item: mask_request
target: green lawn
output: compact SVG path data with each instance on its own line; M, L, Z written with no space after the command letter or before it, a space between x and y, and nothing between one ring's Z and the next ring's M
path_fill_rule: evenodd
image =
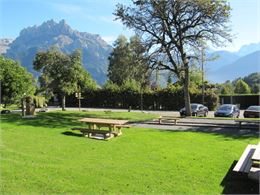
M247 192L256 192L259 184L250 182L242 177L236 176L229 170L240 156L247 144L254 144L258 142L258 138L254 136L242 136L231 134L225 134L196 132L162 131L154 129L133 128L123 129L123 135L107 141L103 141L85 138L79 133L70 131L71 127L82 126L77 120L82 117L98 117L127 119L131 121L140 121L158 117L154 115L140 113L94 112L69 112L58 112L40 113L36 119L23 119L18 115L1 115L0 170L0 194L75 194L79 193L90 194L211 194Z

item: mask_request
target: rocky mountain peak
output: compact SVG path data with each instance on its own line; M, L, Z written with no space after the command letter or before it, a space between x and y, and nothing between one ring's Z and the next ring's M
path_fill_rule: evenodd
M45 22L38 26L35 25L31 27L28 27L26 28L21 31L19 36L21 37L25 37L29 35L31 36L33 34L35 38L36 36L49 35L56 36L61 34L65 35L69 35L69 36L73 35L74 32L78 32L76 31L75 31L67 24L65 20L62 20L59 22L58 23L53 20L49 20Z
M33 69L32 63L35 56L38 51L44 51L48 49L52 46L56 46L62 51L66 53L70 53L78 48L82 50L83 59L83 63L84 67L88 70L95 80L100 84L104 83L106 79L107 70L108 62L108 57L111 51L112 51L112 47L103 40L100 35L87 33L88 32L80 32L71 28L64 19L56 23L54 20L49 20L38 26L36 25L23 29L20 34L12 43L7 51L6 56L11 58L15 60L19 60L23 66L24 66L37 77L37 73Z

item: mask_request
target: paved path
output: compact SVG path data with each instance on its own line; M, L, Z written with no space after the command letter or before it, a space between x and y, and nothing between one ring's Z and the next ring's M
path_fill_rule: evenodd
M159 125L158 122L152 121L141 123L135 123L131 126L145 128L149 128L167 131L176 131L199 132L210 133L226 135L235 137L239 136L240 137L246 137L250 136L255 137L259 137L260 135L259 131L260 129L256 126L243 126L243 128L239 129L237 124L234 121L230 120L222 120L202 119L191 119L183 118L185 119L180 119L180 120L177 125L175 125L171 123L164 123Z
M131 112L141 112L154 114L163 115L169 116L180 117L179 111L159 111L143 110L145 111L137 110L131 110ZM128 109L118 109L100 108L81 108L81 110L96 111L106 111L110 110L114 112L128 112ZM61 108L59 107L51 107L51 106L47 108L50 110L61 110ZM80 110L76 107L67 107L66 110ZM208 116L213 118L214 116L214 111L209 111ZM240 110L240 114L239 118L243 118L243 114L244 110ZM37 112L40 109L36 109Z

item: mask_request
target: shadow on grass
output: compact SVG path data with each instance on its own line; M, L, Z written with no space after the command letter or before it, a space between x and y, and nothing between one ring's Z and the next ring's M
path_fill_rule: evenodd
M234 161L229 169L227 173L223 179L220 185L224 187L222 194L259 194L259 185L256 181L248 179L247 174L237 173L238 172L233 172L233 169L237 162L238 161Z
M138 116L123 116L119 114L111 113L107 113L103 112L95 113L89 112L91 113L85 112L65 112L59 111L61 112L56 112L38 113L36 118L22 118L20 114L1 115L1 121L6 123L15 124L19 126L24 126L22 125L29 126L41 127L58 128L69 128L77 126L82 127L80 126L84 126L84 123L77 121L81 118L87 117L92 118L105 118L122 119L132 121L145 121L145 119L142 120L138 119Z
M85 117L89 117L96 118L96 117L101 118L110 118L130 120L132 118L122 117L117 117L109 114L103 113L105 114L99 114L83 112L82 113L78 112L49 112L47 113L40 113L34 118L21 118L21 115L17 114L3 115L1 115L1 120L2 122L6 122L11 124L22 125L34 126L39 127L62 128L68 128L76 126L84 126L84 124L78 121L81 118Z
M70 136L80 137L84 137L83 134L78 134L73 132L65 131L67 132L62 132L63 135Z
M55 128L70 127L76 125L81 125L81 123L77 120L80 118L85 116L80 113L66 114L57 112L53 113L49 112L51 113L41 113L36 116L38 117L32 118L21 118L21 115L17 114L7 115L1 116L1 121L9 123L18 125L19 126L29 126L44 127Z
M254 129L240 129L236 128L218 127L204 127L200 126L202 127L192 127L186 128L179 127L181 128L177 130L173 130L165 129L166 130L160 129L160 131L165 132L194 132L211 134L224 136L225 137L229 137L235 139L243 139L254 138L258 138L260 134L258 130ZM158 129L160 128L158 125Z

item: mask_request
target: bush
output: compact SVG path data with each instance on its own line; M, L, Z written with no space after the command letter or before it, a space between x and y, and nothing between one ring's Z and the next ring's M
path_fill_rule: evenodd
M131 89L112 90L110 87L105 89L99 89L87 92L82 94L84 98L81 102L82 107L112 108L117 108L128 109L130 105L132 109L140 109L141 101L141 92ZM145 90L142 95L143 103L143 109L150 110L178 110L184 107L184 96L183 91L180 87L179 90L174 90L170 88L167 88L159 90L153 91L149 90ZM211 110L215 109L218 103L218 96L214 93L210 91L205 91L205 105ZM66 97L66 103L68 107L78 107L78 101L73 95ZM191 93L191 103L200 103L202 99L202 95L195 93Z
M34 99L35 107L38 108L43 108L44 107L46 103L45 104L46 100L45 102L45 97L41 96L34 96L33 101Z

